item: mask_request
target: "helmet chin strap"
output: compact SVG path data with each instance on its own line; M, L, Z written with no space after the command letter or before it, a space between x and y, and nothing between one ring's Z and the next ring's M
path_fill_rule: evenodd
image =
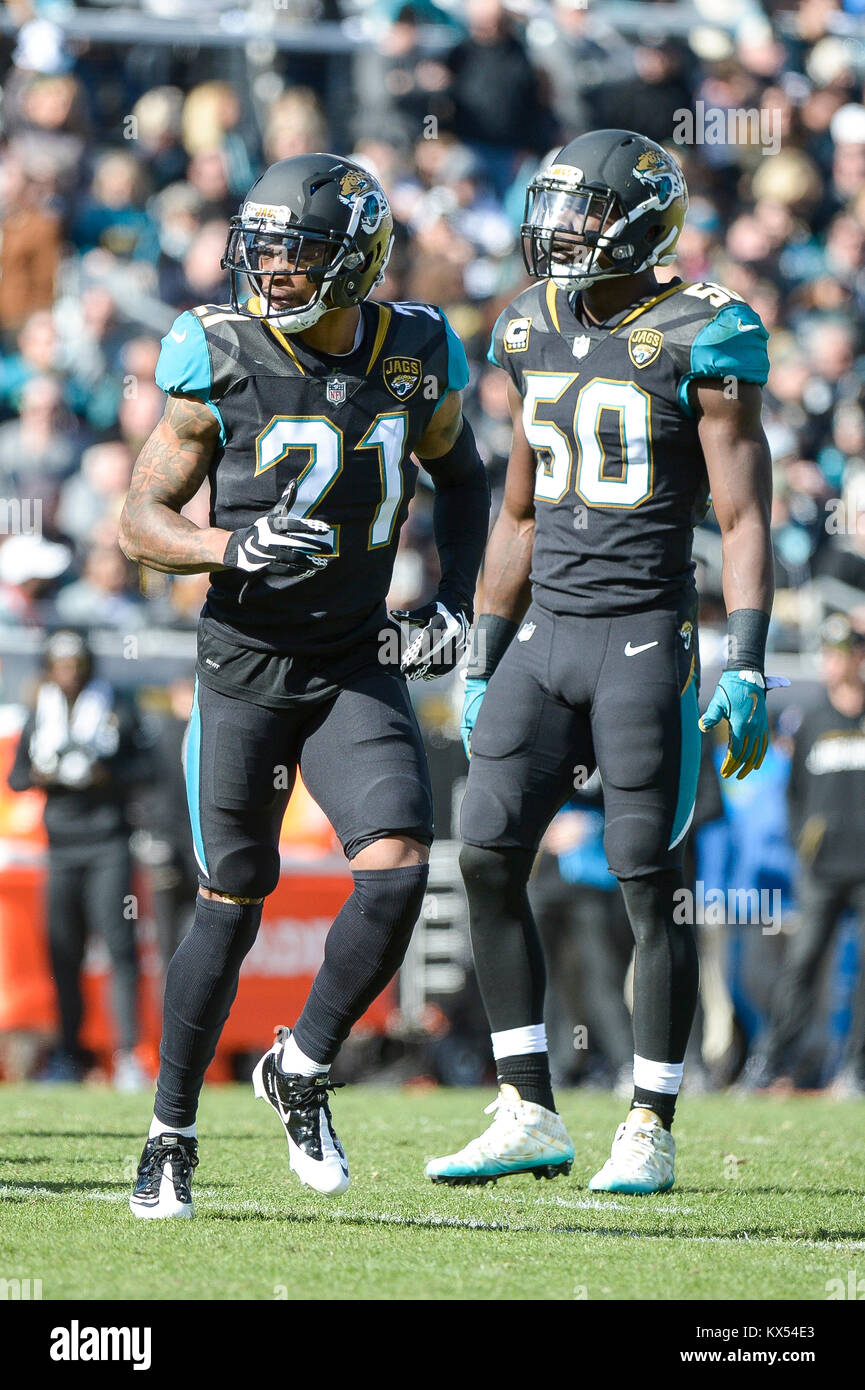
M580 291L595 283L614 278L624 278L636 272L628 270L612 271L580 276L571 276L552 274L549 278L560 288L567 291Z
M296 313L273 316L265 316L265 321L278 328L282 332L289 335L304 331L319 321L330 310L320 299L308 309Z

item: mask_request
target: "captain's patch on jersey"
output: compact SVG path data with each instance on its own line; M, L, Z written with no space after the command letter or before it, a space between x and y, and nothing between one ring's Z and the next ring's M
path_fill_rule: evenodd
M503 347L506 352L511 353L525 351L528 347L531 324L531 317L510 319L503 336Z
M657 330L649 328L636 328L631 331L628 340L628 351L630 359L637 368L643 368L655 361L659 354L663 343L664 334Z
M390 356L384 360L382 369L384 382L389 392L399 400L406 400L415 393L420 383L422 374L421 360L411 357Z

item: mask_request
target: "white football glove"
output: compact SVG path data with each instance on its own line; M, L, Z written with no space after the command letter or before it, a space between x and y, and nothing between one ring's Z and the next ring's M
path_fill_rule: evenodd
M294 582L300 582L311 577L333 558L333 541L329 534L331 528L325 522L292 516L290 510L297 491L297 480L292 479L273 508L250 525L232 533L225 551L223 562L226 566L239 569L250 575L264 571L285 577Z
M391 615L395 621L421 627L419 632L412 639L403 652L400 667L408 679L434 679L453 670L459 662L466 648L470 627L470 618L461 610L454 615L439 598L414 610L394 610Z

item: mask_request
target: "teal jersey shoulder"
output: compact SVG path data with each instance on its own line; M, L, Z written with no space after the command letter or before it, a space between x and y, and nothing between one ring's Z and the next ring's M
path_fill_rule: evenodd
M205 327L199 314L209 311L219 313L221 306L200 306L197 310L184 312L178 316L168 333L161 341L161 348L155 371L156 384L166 393L193 396L206 404L215 417L220 427L220 441L224 444L226 440L225 424L221 413L213 397L220 394L214 391L213 359Z
M212 367L205 331L200 319L192 311L186 311L177 317L170 330L161 341L161 349L155 372L156 384L167 393L180 393L197 395L208 400L212 387Z
M698 329L691 342L687 362L678 389L679 404L689 417L694 414L688 398L688 387L693 380L712 378L716 379L731 378L760 385L764 385L769 375L768 340L769 336L758 314L746 302L736 300L723 306Z
M447 391L461 391L468 385L470 374L466 352L462 342L451 326L443 310L441 310L441 315L445 328L448 353Z

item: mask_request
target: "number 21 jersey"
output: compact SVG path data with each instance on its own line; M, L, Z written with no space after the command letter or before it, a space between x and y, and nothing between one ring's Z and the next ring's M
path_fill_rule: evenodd
M407 515L418 472L411 455L447 393L464 389L469 375L464 349L435 305L363 302L358 340L350 354L336 358L312 351L299 336L287 336L258 317L237 312L229 305L205 305L180 315L163 341L155 379L164 391L196 396L208 405L220 425L220 439L210 468L211 524L231 531L248 526L274 506L292 477L299 483L292 513L324 520L330 526L336 558L307 581L292 584L266 571L251 577L236 568L213 572L203 616L204 631L253 648L290 653L333 654L373 638L386 621L385 605L401 528Z

